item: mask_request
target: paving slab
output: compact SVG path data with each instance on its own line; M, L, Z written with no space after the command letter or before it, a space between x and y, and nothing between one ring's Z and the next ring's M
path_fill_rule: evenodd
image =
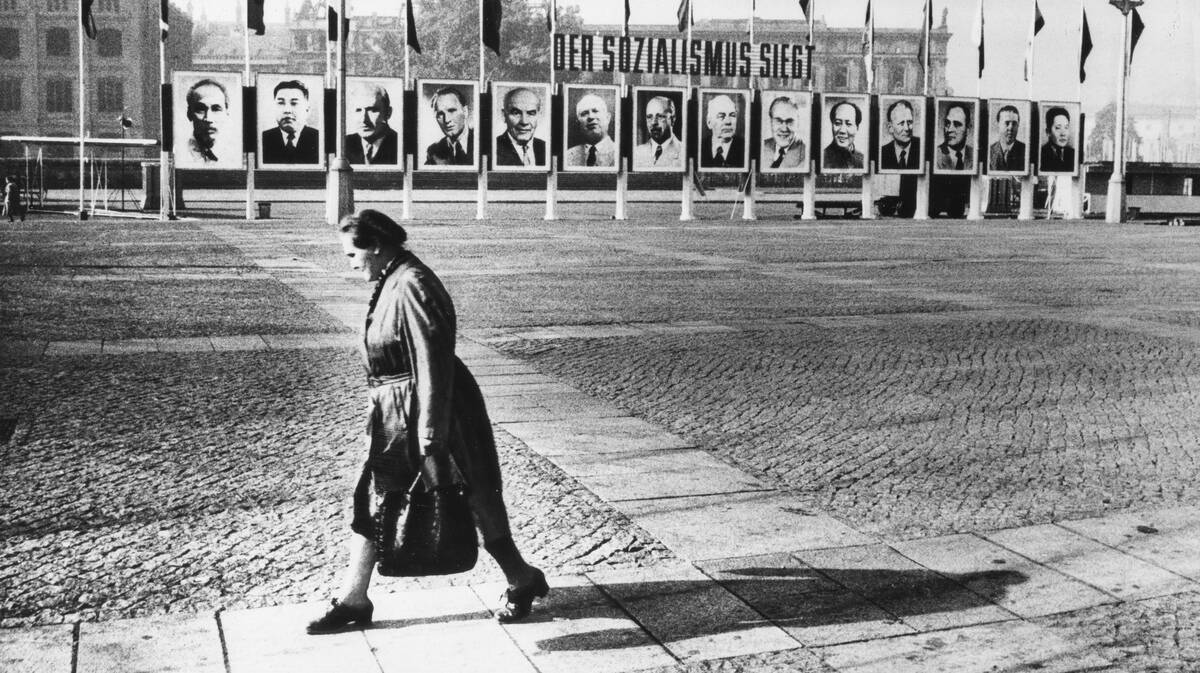
M213 344L208 337L182 337L178 338L162 338L154 340L160 352L210 352L214 350Z
M554 462L567 473L575 477L594 494L609 502L652 498L675 497L772 490L768 485L719 460L704 450L680 450L643 453L607 453L590 456L575 454L560 457Z
M1060 523L1060 525L1079 534L1133 555L1175 573L1200 582L1200 508L1182 507L1172 509L1138 513L1117 514L1108 516Z
M496 398L526 396L533 394L579 394L578 389L561 382L541 383L489 384L480 388L486 399L490 400ZM529 372L493 372L493 374L509 375L513 377L521 376ZM473 365L467 365L475 372Z
M826 515L808 513L795 498L773 492L757 492L725 495L636 500L614 503L615 507L682 557L695 561L779 552L868 544L875 540Z
M268 346L261 336L257 335L234 335L232 336L217 336L209 337L214 349L219 352L268 350Z
M889 614L859 594L842 586L787 553L716 560L699 563L700 569L806 646L819 646L884 638L916 633L915 629Z
M797 552L795 556L809 566L821 572L839 584L862 595L915 629L922 632L1013 619L1014 615L967 589L958 582L927 569L887 546L875 544L862 546Z
M1029 618L1072 611L1117 601L1109 595L973 534L955 535L894 543L893 548L916 562L951 578L976 593L1022 617Z
M611 596L640 624L675 657L683 661L705 660L793 649L800 647L800 643L771 623L744 602L692 566L676 565L649 569L635 569L588 574L589 578Z
M328 603L304 603L274 607L219 613L227 650L229 673L344 673L348 671L377 671L379 667L363 632L358 630L312 637L305 633L305 625L328 609Z
M349 333L319 333L315 334L265 334L261 336L271 350L300 349L347 348L353 347L356 342L356 335Z
M152 352L158 352L158 346L155 339L127 339L123 340L106 340L103 342L102 355L113 355L138 354Z
M609 452L652 451L692 448L694 444L641 419L630 416L618 416L609 418L588 418L502 423L501 427L507 432L518 438L531 449L545 456L590 455Z
M536 670L494 619L471 587L450 587L421 591L409 591L399 595L383 597L375 601L375 624L362 633L373 651L382 673L397 673L413 671L429 671L473 673L477 671L495 671L499 673L532 673Z
M1043 627L1020 621L997 623L881 640L822 648L817 652L827 664L841 673L996 673L1000 671L1036 671L1040 673L1064 673L1107 670L1111 662L1096 652L1094 645L1082 638L1066 639Z
M532 617L519 623L504 626L505 631L541 673L612 673L673 665L676 659L610 598L584 576L550 578L551 592L538 603ZM497 583L473 587L482 598L489 599L502 593L505 585Z
M0 671L7 673L71 673L74 627L69 624L21 629L0 629Z
M224 673L225 669L222 649L216 621L211 615L189 617L167 616L96 623L81 623L80 628L76 673Z
M43 355L47 357L75 356L84 355L99 355L102 351L102 340L96 340L88 341L57 341L49 342Z
M1193 582L1145 561L1054 524L1045 524L986 533L985 537L1024 556L1075 578L1125 601L1175 594L1193 589Z

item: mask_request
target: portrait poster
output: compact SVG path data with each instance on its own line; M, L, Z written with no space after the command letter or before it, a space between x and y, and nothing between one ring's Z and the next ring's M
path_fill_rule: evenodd
M619 138L620 122L618 87L602 85L566 85L564 89L565 101L564 108L563 161L564 171L614 172L618 171L619 150L615 139Z
M882 174L923 174L925 162L924 149L926 99L920 96L884 95L879 97L878 108L879 147L876 156L876 172Z
M699 141L700 153L698 158L699 172L745 172L748 168L748 141L747 124L749 95L745 89L700 89L698 115L701 123L696 124Z
M478 82L463 80L419 80L417 84L417 143L415 163L420 170L461 171L475 171L479 165L480 151L476 136L479 121L478 102Z
M285 74L258 74L256 81L257 107L258 167L263 169L320 170L324 164L324 82L321 76Z
M762 111L759 121L761 142L759 171L763 173L808 173L810 162L808 146L811 136L811 95L807 92L783 90L761 91Z
M1080 104L1069 102L1039 102L1038 111L1041 133L1038 139L1039 144L1037 162L1038 175L1077 175L1079 171L1079 154L1077 144L1080 115Z
M978 160L976 144L979 103L977 99L943 97L935 98L935 137L938 143L934 150L933 174L952 175L976 175Z
M870 101L868 95L833 93L822 95L822 112L820 128L821 152L820 172L824 174L865 174L867 170L866 157L869 149Z
M685 170L687 154L686 144L687 122L687 90L682 88L646 87L635 87L633 92L634 100L633 122L635 127L632 169L637 172L681 172Z
M1015 99L990 99L988 103L988 114L986 139L987 155L985 170L988 175L1011 176L1024 176L1028 174L1032 159L1028 148L1032 146L1031 131L1036 126L1030 101Z
M549 86L545 83L507 82L493 82L492 87L492 129L496 134L491 140L492 170L545 172L549 169L551 120L551 100Z
M399 78L348 77L346 88L346 122L345 157L356 171L402 170L405 147L403 143L403 110L404 80Z
M172 81L174 102L172 108L173 148L176 169L244 169L243 124L242 79L239 73L174 72Z

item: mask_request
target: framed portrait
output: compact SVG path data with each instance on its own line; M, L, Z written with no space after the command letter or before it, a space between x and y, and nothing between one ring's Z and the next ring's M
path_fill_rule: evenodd
M620 120L618 87L601 85L565 85L564 90L564 108L563 161L564 171L614 172L618 171L619 149L615 141L620 132Z
M761 142L759 172L766 173L808 173L810 161L807 145L811 137L811 95L807 92L780 90L761 91L762 110L759 121Z
M264 169L321 170L325 162L323 122L324 100L324 82L321 76L280 74L258 74L256 81L257 95L258 167Z
M175 72L172 79L174 100L172 116L173 147L176 169L244 169L242 133L243 120L242 81L240 73Z
M876 157L876 172L882 174L923 174L925 161L923 137L925 130L925 98L920 96L906 96L884 95L879 97L878 111L879 145Z
M990 175L1013 176L1023 176L1028 174L1032 158L1029 152L1031 142L1031 129L1037 124L1032 118L1032 106L1029 100L1005 99L990 99L988 103L988 114L986 140L987 151L985 167L986 173Z
M632 170L639 172L684 172L687 155L686 143L687 121L686 117L687 107L686 98L687 90L683 88L635 87L633 91L634 101L634 144L632 162Z
M398 78L347 77L346 90L346 118L345 157L355 170L401 170L403 165L403 104L404 82Z
M473 171L477 169L480 155L475 131L478 127L478 82L463 80L419 80L417 84L417 146L414 150L416 167L422 170Z
M934 150L933 174L958 175L976 175L978 161L978 152L976 146L979 103L977 99L943 97L935 98L935 109L936 115L935 134L938 144Z
M491 139L492 169L504 171L533 171L544 172L549 169L551 120L550 88L546 83L492 82L492 127L498 134Z
M733 89L700 89L699 94L699 117L703 122L696 124L700 150L698 160L699 172L745 172L748 167L748 148L747 119L749 96L747 90Z
M820 168L822 174L865 174L867 170L867 151L869 147L870 111L870 97L863 94L850 94L830 93L822 96L821 141L822 148Z
M1038 122L1043 132L1038 141L1037 171L1039 175L1077 175L1079 170L1079 154L1077 145L1080 104L1068 102L1038 102Z

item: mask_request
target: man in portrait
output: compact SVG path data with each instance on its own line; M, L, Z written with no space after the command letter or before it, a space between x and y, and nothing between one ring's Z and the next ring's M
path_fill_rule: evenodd
M1070 146L1071 134L1071 117L1068 110L1060 106L1053 106L1048 109L1045 115L1047 142L1042 145L1040 152L1039 172L1052 172L1073 173L1075 169L1075 149Z
M615 167L617 149L614 142L608 134L608 130L611 117L607 104L601 96L593 93L583 95L576 105L574 121L583 141L568 148L565 165L572 166L601 167Z
M968 141L972 127L971 112L967 104L960 102L952 102L947 106L943 122L943 142L938 147L936 165L938 169L954 171L971 171L974 164L973 148Z
M744 157L744 138L737 133L738 107L729 95L721 94L711 99L708 104L706 114L706 125L709 131L702 140L701 147L700 166L710 168L743 168L745 164Z
M193 164L214 164L220 160L215 151L216 144L229 120L229 107L227 93L223 85L213 79L202 79L191 86L185 96L187 120L192 124L192 133L188 140L188 151Z
M319 134L317 129L306 125L311 108L308 88L302 82L295 80L286 80L278 83L273 90L276 126L266 130L261 134L262 162L276 164L318 164L320 160Z
M683 146L674 133L674 126L676 118L676 109L674 101L667 96L652 96L646 104L644 115L647 132L647 142L635 146L633 160L635 168L667 167L682 168Z
M892 139L880 148L880 168L886 170L918 170L922 168L921 139L914 135L915 119L915 112L910 100L898 99L891 103L886 110L887 129Z
M798 132L801 128L808 128L809 124L804 124L800 113L800 109L795 100L787 96L778 96L771 101L768 108L768 117L771 133L763 142L761 157L765 168L776 169L799 168L806 157L806 147Z
M425 165L474 166L474 144L473 129L469 128L471 102L458 87L448 86L437 90L431 98L430 103L436 121L443 134L442 138L428 146L426 152Z
M1020 111L1014 105L1004 105L999 110L996 117L999 139L990 145L989 150L988 168L992 171L1023 172L1027 169L1026 145L1018 139L1020 124Z
M382 165L397 165L399 161L399 145L398 132L389 125L393 110L388 91L379 84L367 82L352 82L348 88L348 99L350 111L346 126L352 128L356 125L359 132L346 135L345 157L350 164Z
M495 166L547 166L546 141L533 137L541 118L542 101L534 90L524 87L514 87L505 94L501 111L507 129L495 140Z
M855 150L855 138L862 121L862 110L853 102L845 99L834 103L829 112L833 140L823 149L822 162L822 169L863 169L865 165L863 153Z

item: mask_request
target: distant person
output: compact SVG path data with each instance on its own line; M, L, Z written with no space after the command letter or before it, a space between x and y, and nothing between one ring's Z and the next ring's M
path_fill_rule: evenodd
M216 164L221 159L216 152L216 143L223 133L229 118L229 107L227 93L223 85L213 79L202 79L191 86L185 95L186 113L187 120L192 124L192 133L188 140L188 152L193 164Z
M915 113L911 101L900 99L893 102L887 109L887 127L892 140L881 147L880 154L880 168L887 170L918 170L922 168L921 139L914 135Z
M1071 120L1070 113L1063 107L1056 106L1050 108L1045 115L1047 142L1041 146L1039 168L1039 172L1051 172L1074 173L1075 169L1075 149L1070 146L1071 134Z
M730 96L722 94L716 96L709 101L706 113L706 125L710 132L702 139L700 162L701 167L720 168L745 168L744 149L744 137L737 133L738 107Z
M676 108L672 99L665 96L653 96L646 104L644 115L648 138L646 142L638 145L634 148L633 163L635 168L669 167L679 169L683 168L683 146L674 133L674 126L676 119Z
M473 129L469 128L471 104L466 95L456 87L450 86L439 89L432 97L430 104L443 138L429 145L426 151L425 165L473 166L475 154Z
M358 132L346 135L345 157L350 164L381 165L399 165L399 143L398 132L389 125L393 110L388 92L382 85L366 82L354 82L347 88L350 111L347 126L357 125Z
M1020 127L1020 111L1013 105L1002 106L996 116L997 125L999 132L999 139L989 147L988 169L994 171L1021 172L1027 171L1027 148L1024 142L1017 139Z
M542 101L534 90L524 87L517 87L510 90L505 94L501 111L507 129L495 140L495 166L518 166L547 167L546 141L533 136L541 120Z
M863 169L865 165L864 154L855 149L855 139L863 117L862 112L858 105L848 100L837 101L830 109L829 114L833 139L823 150L822 161L822 168L839 170L848 169Z
M771 135L764 140L761 153L762 161L766 168L777 169L798 168L806 158L806 145L797 132L802 128L808 128L810 124L805 124L800 114L800 108L792 98L785 96L778 96L769 104L768 115Z
M574 122L583 141L567 149L566 166L601 167L616 167L617 148L608 133L611 116L607 103L601 96L590 93L584 95L576 105Z
M16 177L9 176L5 178L3 209L4 214L8 216L10 222L14 222L16 216L19 216L21 221L25 222L25 209L22 202L22 198L21 189Z
M943 122L943 143L937 147L936 167L943 170L958 171L971 171L974 166L973 148L968 141L972 127L971 113L966 103L954 102L948 105Z
M261 133L261 140L264 164L320 164L319 132L307 124L311 109L308 87L298 80L286 80L278 83L273 90L276 126Z

